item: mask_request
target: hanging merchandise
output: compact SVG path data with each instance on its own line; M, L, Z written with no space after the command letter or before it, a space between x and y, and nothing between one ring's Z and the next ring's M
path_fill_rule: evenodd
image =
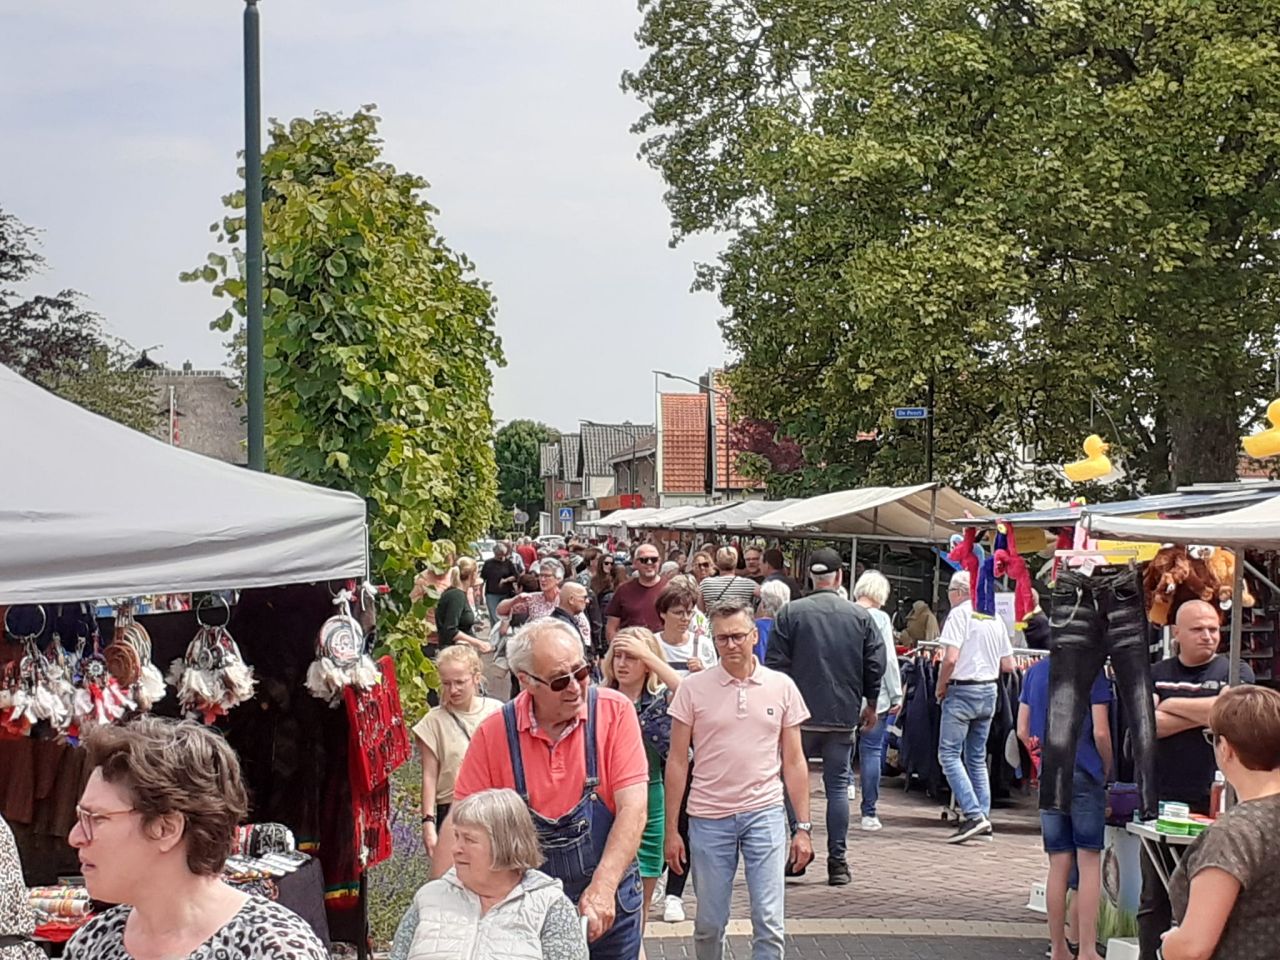
M993 547L994 577L1010 577L1015 584L1014 598L1015 628L1020 630L1024 628L1037 605L1036 597L1033 589L1031 572L1018 550L1013 526L1001 521L997 526L997 534Z
M1209 546L1176 546L1163 547L1147 565L1143 580L1148 619L1151 623L1162 626L1172 623L1180 606L1190 600L1203 600L1225 612L1231 609L1234 599L1235 556L1233 552ZM1247 609L1257 603L1246 582L1242 601Z
M131 710L136 709L136 705L109 670L101 649L97 621L91 614L77 621L77 630L83 632L78 641L78 661L75 679L76 687L73 708L73 723L67 734L69 738L78 738L83 727L95 724L106 724L121 720Z
M198 718L208 724L252 697L255 685L252 668L245 664L237 646L225 626L230 618L230 607L222 597L207 595L196 606L196 618L200 628L181 659L175 660L171 666L168 679L177 691L179 701L188 718ZM221 625L206 624L201 618L202 611L215 603L221 603L226 610L227 620Z
M40 614L39 626L32 633L22 634L8 618L15 608L6 611L5 632L9 640L22 648L22 655L7 664L3 684L0 688L0 732L10 736L28 736L36 724L46 720L57 730L65 729L70 718L65 702L59 698L51 665L36 643L48 624L44 607L36 607Z
M140 711L147 712L167 694L164 678L152 661L152 640L145 628L134 619L132 604L125 604L118 610L113 641L103 653L110 673L129 692Z
M1112 466L1107 454L1109 446L1099 435L1091 434L1083 441L1083 450L1086 455L1085 459L1063 465L1063 471L1069 481L1080 483L1104 477L1112 472Z
M335 708L342 702L345 690L351 687L364 691L373 689L380 681L378 668L364 651L365 639L363 630L351 613L350 604L354 594L348 589L342 589L332 600L340 609L321 626L316 639L316 659L307 671L306 686L310 693Z
M976 610L978 606L978 586L981 570L986 558L985 550L975 542L979 531L975 527L967 527L962 535L953 535L950 540L951 549L946 558L951 562L970 574L970 600Z
M1280 400L1273 400L1268 406L1266 412L1267 419L1271 426L1255 434L1243 438L1242 442L1245 452L1251 457L1258 459L1273 457L1280 453Z
M412 752L409 736L404 722L393 661L388 655L377 662L378 682L365 689L349 686L343 692L349 724L349 761L351 782L358 792L369 793L386 782L392 772L408 760Z

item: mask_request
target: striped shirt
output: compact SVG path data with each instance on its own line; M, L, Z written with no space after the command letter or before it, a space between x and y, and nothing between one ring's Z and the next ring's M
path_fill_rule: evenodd
M709 613L718 606L729 603L753 603L758 585L750 578L733 575L718 575L703 580L700 586L700 593L704 608Z

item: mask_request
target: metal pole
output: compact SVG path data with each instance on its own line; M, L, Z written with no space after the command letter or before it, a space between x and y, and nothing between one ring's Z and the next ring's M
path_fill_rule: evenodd
M661 396L659 392L658 372L653 370L654 386L654 427L655 431L654 492L655 506L661 506L662 480L662 435L661 412Z
M262 251L263 247L259 34L259 15L256 0L246 0L244 18L245 177L246 248L245 253L247 320L247 371L248 464L251 470L265 471L265 448Z
M935 400L934 379L932 374L930 374L927 391L926 428L926 482L932 483L934 479L933 454L934 414L933 408Z
M170 384L169 389L169 441L170 445L175 445L175 387Z
M1245 553L1244 548L1236 548L1234 552L1235 564L1230 642L1229 683L1234 686L1240 683L1244 607L1243 609Z

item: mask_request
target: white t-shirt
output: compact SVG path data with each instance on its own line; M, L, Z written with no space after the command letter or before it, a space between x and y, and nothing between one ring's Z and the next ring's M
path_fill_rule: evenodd
M695 657L701 660L705 670L717 665L718 659L713 641L709 636L686 633L686 643L679 645L669 644L660 634L658 638L664 658L670 667L682 677L688 675L687 661Z
M975 616L970 601L965 601L952 609L945 621L939 641L943 645L957 648L959 652L952 680L997 680L1001 673L1000 661L1003 657L1012 655L1012 647L1002 620Z

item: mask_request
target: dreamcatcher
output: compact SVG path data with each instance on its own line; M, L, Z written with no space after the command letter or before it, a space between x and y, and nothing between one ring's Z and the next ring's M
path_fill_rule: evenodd
M312 695L327 702L334 709L341 703L344 689L351 686L359 690L368 690L380 682L381 677L377 667L364 651L364 633L360 625L352 615L350 605L353 595L350 590L342 589L334 597L333 601L339 611L324 623L317 634L316 649L317 658L308 669L305 686Z
M40 614L39 626L32 632L26 635L9 619L16 608L10 608L5 615L5 635L14 643L23 648L23 656L6 664L3 687L0 691L0 732L12 737L28 736L35 724L46 720L65 728L67 718L64 707L46 686L42 664L47 662L38 647L37 640L42 636L47 625L47 617L44 607L36 607Z
M175 688L182 708L188 717L210 723L252 697L255 685L252 668L245 664L238 647L225 627L230 619L230 607L223 598L207 594L196 606L195 613L199 629L183 657L174 661L170 668L168 680ZM220 625L206 624L201 617L202 611L216 603L221 603L228 618Z
M68 731L68 737L77 737L82 728L90 725L112 723L123 719L128 712L137 709L137 704L112 674L102 651L96 617L90 613L77 620L77 663L72 677L75 689L72 708L72 724Z
M132 604L125 603L117 613L113 640L103 653L109 671L122 687L128 690L139 711L147 712L167 694L164 678L152 661L152 641L146 629L134 619Z

